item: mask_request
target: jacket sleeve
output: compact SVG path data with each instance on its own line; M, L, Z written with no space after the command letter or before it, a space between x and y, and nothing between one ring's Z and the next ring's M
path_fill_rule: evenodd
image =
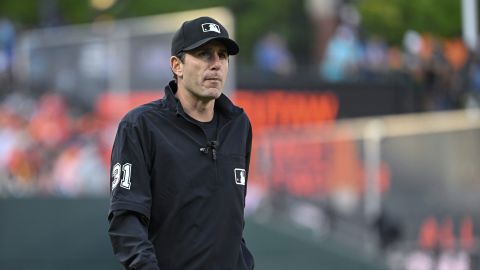
M247 179L244 197L244 199L245 200L247 193L248 182L249 176L250 161L252 145L252 136L253 138L252 131L252 127L249 121L248 126L248 131L246 149L246 169ZM244 205L245 205L245 201L244 201Z
M241 245L241 251L243 255L244 261L247 267L247 269L254 269L254 258L250 251L248 249L245 241L243 237L242 236ZM247 186L245 187L248 187L249 170L252 145L252 128L250 122L249 123L248 127L247 148L246 164L247 180ZM244 200L246 198L247 188L245 190L245 196Z
M149 150L153 148L150 144L148 134L142 126L141 121L122 121L119 126L112 149L111 162L111 171L110 181L111 193L110 212L121 210L127 210L142 214L150 219L152 197L151 190L151 177L150 173L152 156Z
M251 253L247 247L245 241L243 237L242 236L241 247L241 252L242 252L245 265L247 268L245 269L253 270L254 268L255 263L253 255Z
M114 254L126 269L159 270L153 244L149 240L148 233L151 205L150 171L151 163L149 140L141 122L136 119L128 119L120 122L112 150L111 163L111 175L110 179L111 195L110 209L108 214L109 228L109 234Z
M148 239L148 219L140 214L130 211L124 210L112 211L108 217L109 223L109 234L113 249L114 254L116 257L126 269L151 270L159 270L155 254L153 245Z

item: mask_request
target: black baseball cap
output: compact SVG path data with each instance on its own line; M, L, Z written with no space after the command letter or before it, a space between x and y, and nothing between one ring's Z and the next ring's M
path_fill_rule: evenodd
M176 32L172 40L171 51L172 56L184 51L192 50L201 46L212 40L217 40L223 43L226 47L229 55L236 55L239 51L239 46L234 40L230 39L227 30L219 22L212 18L208 17L200 17L192 20L184 22L180 28Z

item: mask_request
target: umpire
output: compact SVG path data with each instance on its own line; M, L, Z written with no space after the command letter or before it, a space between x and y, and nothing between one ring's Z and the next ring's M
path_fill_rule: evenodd
M254 260L243 239L245 197L247 189L248 169L251 150L252 131L249 119L241 108L237 107L222 93L228 71L230 55L235 55L240 51L237 43L230 38L226 29L217 21L208 17L201 17L183 23L174 36L172 42L170 64L174 79L165 88L165 98L137 107L126 114L119 124L112 151L111 162L111 202L108 216L110 237L114 254L126 269L198 270L254 269Z

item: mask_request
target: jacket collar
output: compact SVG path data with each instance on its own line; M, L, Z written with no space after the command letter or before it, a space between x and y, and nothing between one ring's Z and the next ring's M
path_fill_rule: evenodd
M239 107L235 106L232 102L227 96L222 93L220 97L215 100L215 108L219 113L227 118L232 118L242 113L244 111ZM175 112L176 114L185 115L183 108L180 102L175 95L178 89L177 84L173 79L165 88L165 100L167 103L168 108Z

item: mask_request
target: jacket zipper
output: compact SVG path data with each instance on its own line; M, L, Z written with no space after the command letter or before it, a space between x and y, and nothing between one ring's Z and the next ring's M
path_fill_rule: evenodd
M212 156L212 160L216 162L215 163L216 165L217 154L217 150L220 134L223 129L235 119L235 118L239 116L237 115L229 119L225 122L223 126L221 126L217 133L216 139L213 141L209 141L208 138L203 129L194 122L189 119L184 114L184 112L178 112L177 108L177 113L181 115L186 121L201 129L205 139L206 139L207 143L206 147L202 147L198 150L204 154L209 154L211 150Z

